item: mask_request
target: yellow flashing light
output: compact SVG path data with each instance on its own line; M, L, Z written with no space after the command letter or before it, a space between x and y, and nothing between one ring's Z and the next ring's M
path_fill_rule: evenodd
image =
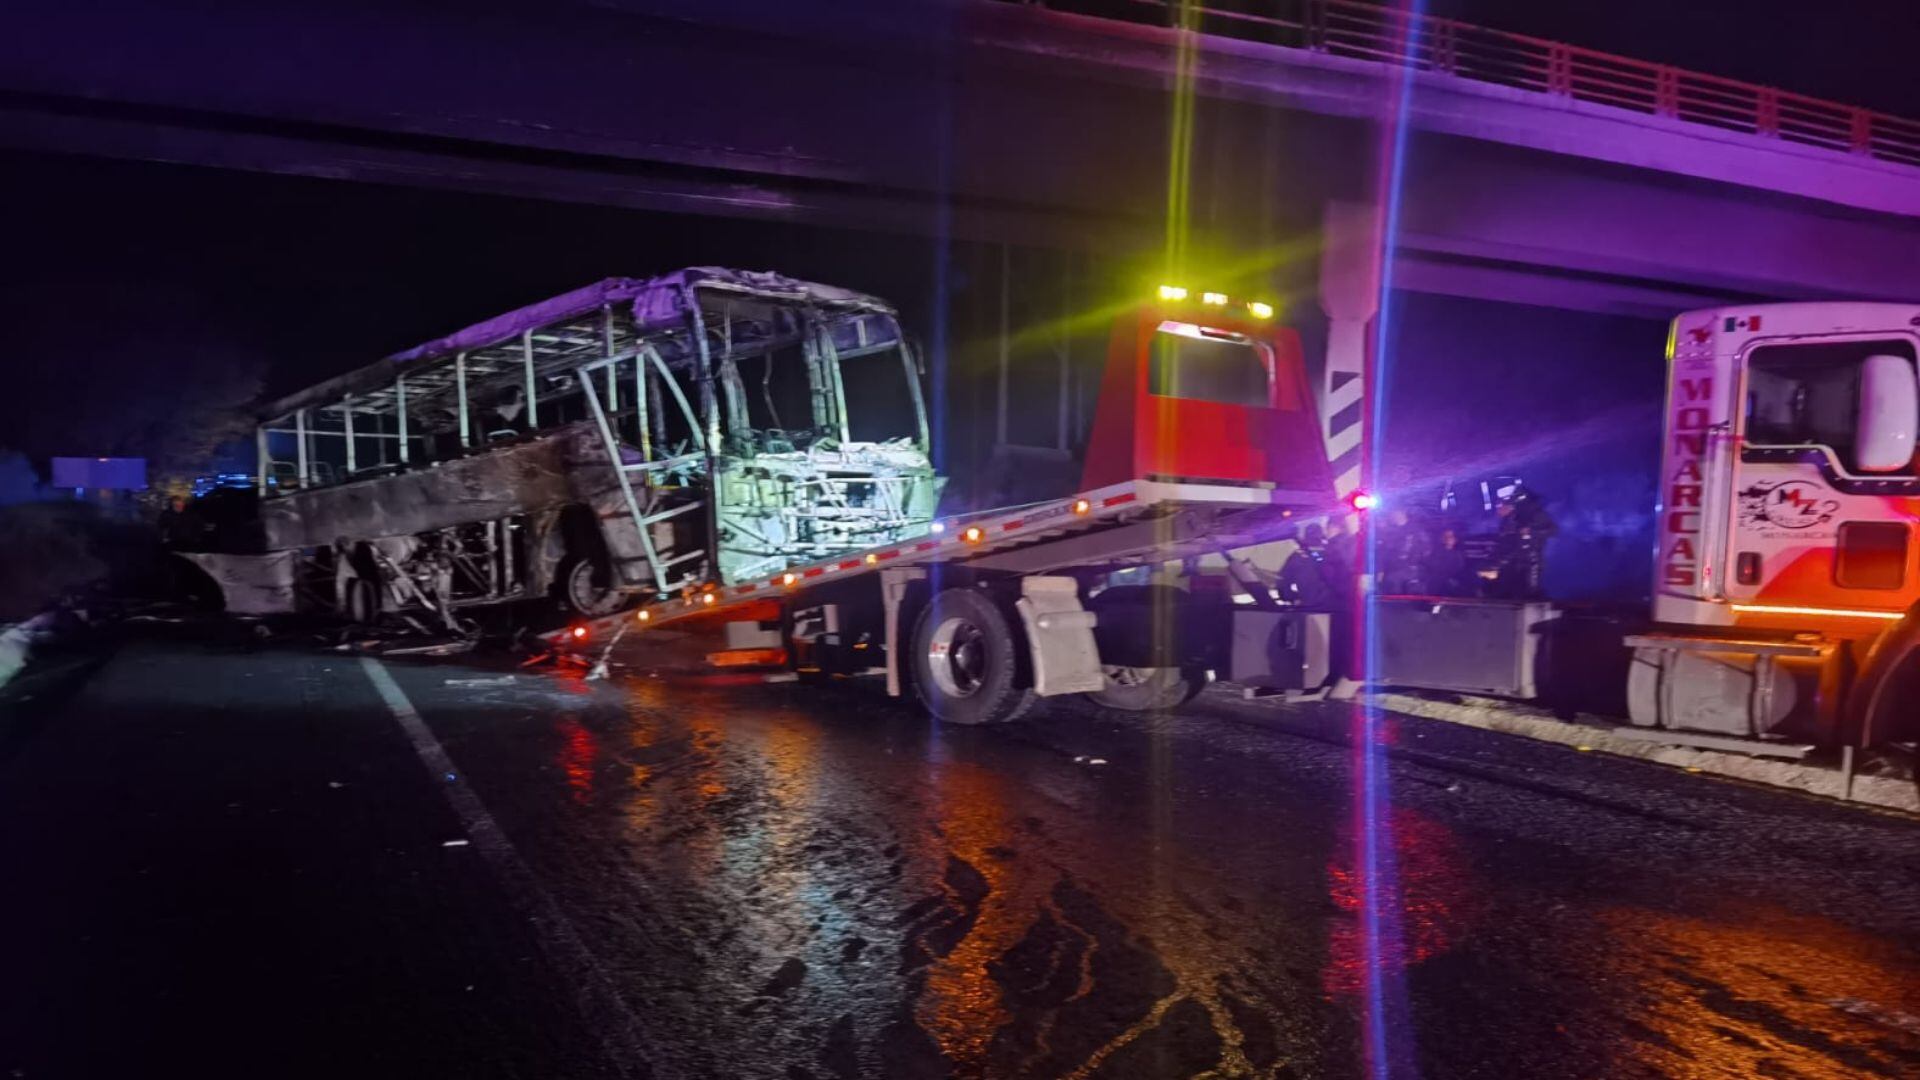
M962 534L962 538L966 543L973 544L979 544L984 538L984 531L977 526L968 526Z
M1890 621L1898 621L1904 617L1903 613L1871 610L1775 605L1741 604L1730 605L1735 612L1771 615L1797 615L1819 617L1874 619Z
M792 586L798 579L797 575L792 572L787 572L782 574L781 579L782 584L786 586Z
M1208 305L1223 306L1228 303L1228 295L1218 292L1205 292L1202 296L1202 302Z
M1272 305L1261 301L1249 301L1247 305L1248 311L1254 318L1263 320L1272 318L1274 314L1274 309Z
M709 592L702 594L702 603L709 605L716 603L716 597L714 593Z
M877 564L879 561L879 556L875 553L869 553L864 558L865 563L869 565Z
M650 610L642 609L636 614L637 621L644 622L650 621L651 617Z
M1187 299L1188 291L1185 287L1161 284L1158 288L1158 295L1161 300L1172 301L1181 301Z
M1077 515L1084 515L1089 513L1092 508L1090 501L1084 498L1080 498L1075 500L1072 506L1072 512Z

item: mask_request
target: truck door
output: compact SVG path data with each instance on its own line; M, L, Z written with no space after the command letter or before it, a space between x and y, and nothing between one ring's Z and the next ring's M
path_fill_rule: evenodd
M1915 342L1909 335L1899 334L1759 339L1745 346L1737 361L1742 377L1740 437L1733 469L1724 594L1731 603L1753 609L1788 607L1846 610L1901 610L1920 596L1920 553L1913 526L1920 503L1920 479L1914 461Z

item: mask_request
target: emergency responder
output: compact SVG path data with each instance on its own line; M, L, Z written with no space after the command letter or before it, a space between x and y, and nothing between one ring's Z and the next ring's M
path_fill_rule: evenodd
M1427 561L1432 552L1432 540L1424 525L1413 520L1406 509L1397 506L1388 511L1386 524L1381 529L1379 541L1380 590L1385 594L1406 595L1422 595L1431 591L1426 574Z
M1532 600L1545 598L1542 586L1544 547L1556 528L1539 497L1523 486L1516 485L1511 494L1495 508L1501 522L1497 545L1497 570L1491 594L1502 599Z
M1325 529L1316 523L1307 525L1299 538L1297 548L1282 567L1277 581L1281 599L1305 608L1320 610L1330 609L1337 594L1327 574Z
M1449 597L1467 597L1477 594L1477 581L1460 546L1459 532L1449 525L1441 530L1438 544L1426 560L1426 585L1433 595Z

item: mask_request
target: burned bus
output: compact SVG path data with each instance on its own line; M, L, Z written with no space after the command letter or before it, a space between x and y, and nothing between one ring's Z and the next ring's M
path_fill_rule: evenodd
M613 278L481 322L268 404L256 428L258 514L211 549L180 552L215 583L228 611L247 613L331 612L369 623L391 614L419 626L458 630L463 607L545 599L575 613L600 616L635 601L748 579L785 565L921 535L932 520L942 484L931 466L921 370L891 306L875 297L770 273L694 267L648 280Z

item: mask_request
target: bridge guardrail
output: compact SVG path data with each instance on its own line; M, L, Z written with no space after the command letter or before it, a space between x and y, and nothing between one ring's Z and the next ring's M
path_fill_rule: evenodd
M1050 0L1001 0L1036 7L1152 25L1186 26L1199 32L1442 73L1465 79L1517 88L1910 165L1920 165L1920 120L1676 67L1436 17L1410 18L1405 12L1355 0Z

